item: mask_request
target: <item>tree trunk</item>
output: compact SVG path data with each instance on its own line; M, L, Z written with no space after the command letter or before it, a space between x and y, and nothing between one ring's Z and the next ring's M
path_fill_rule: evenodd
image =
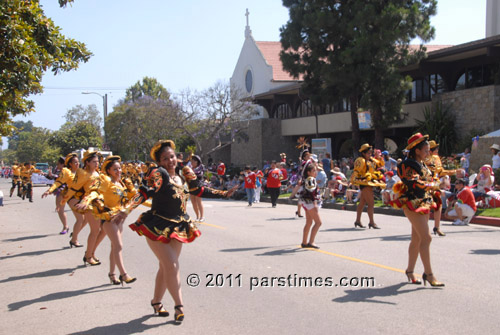
M384 129L381 125L382 117L382 110L379 108L374 108L372 111L372 124L374 128L375 137L374 142L374 148L376 148L381 150L385 150L384 145Z
M357 113L358 105L358 101L357 94L354 94L354 95L350 97L351 107L351 113L352 135L353 156L355 159L358 155L358 151L360 147L360 135L359 122Z

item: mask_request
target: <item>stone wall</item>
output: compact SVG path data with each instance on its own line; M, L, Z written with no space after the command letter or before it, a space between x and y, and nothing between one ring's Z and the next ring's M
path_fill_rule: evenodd
M480 167L485 164L492 165L492 157L493 155L490 149L490 146L495 143L500 145L500 137L480 137L478 143L477 148L476 146L472 146L470 162L470 170L473 170L473 172L478 172Z
M500 86L491 85L487 86L442 93L433 96L433 102L441 101L444 104L449 105L456 116L456 126L458 133L467 133L473 129L482 130L486 133L496 130L500 127Z
M256 166L261 169L264 161L280 160L280 153L285 152L288 157L295 160L298 156L298 149L295 149L295 145L291 138L281 136L281 120L277 119L263 119L246 121L248 124L245 130L243 130L244 134L231 145L231 161L235 166L242 167L246 165Z

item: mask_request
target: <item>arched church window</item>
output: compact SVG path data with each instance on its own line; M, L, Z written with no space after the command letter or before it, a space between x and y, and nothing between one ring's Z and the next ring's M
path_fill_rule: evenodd
M251 93L253 88L253 75L251 69L247 70L245 77L245 87L248 93Z

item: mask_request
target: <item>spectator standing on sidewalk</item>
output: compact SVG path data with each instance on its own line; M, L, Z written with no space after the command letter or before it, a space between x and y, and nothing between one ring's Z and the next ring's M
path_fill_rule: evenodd
M281 181L283 177L281 170L277 168L276 163L277 162L273 160L267 176L267 188L271 198L272 207L274 208L276 207L276 203L280 193L281 183Z
M260 201L260 197L262 188L262 184L263 180L262 180L264 175L262 171L257 169L257 167L254 167L253 170L256 175L256 187L254 203L259 203Z
M245 189L247 194L248 206L252 206L252 204L254 201L256 185L256 175L251 169L248 165L244 168L245 184Z

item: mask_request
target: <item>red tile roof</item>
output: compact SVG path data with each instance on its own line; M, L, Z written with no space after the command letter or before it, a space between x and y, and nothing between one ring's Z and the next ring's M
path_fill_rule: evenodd
M295 81L303 79L302 74L298 79L294 78L287 72L283 69L281 61L279 55L282 49L281 42L256 41L257 46L261 52L268 65L272 66L273 72L273 81ZM450 47L453 45L425 45L427 49L427 53ZM410 45L411 49L416 49L419 45Z
M273 72L273 81L291 81L302 80L302 76L298 79L294 78L287 72L283 70L282 63L280 59L279 54L282 49L281 42L268 42L256 41L257 45L268 65L272 66Z

